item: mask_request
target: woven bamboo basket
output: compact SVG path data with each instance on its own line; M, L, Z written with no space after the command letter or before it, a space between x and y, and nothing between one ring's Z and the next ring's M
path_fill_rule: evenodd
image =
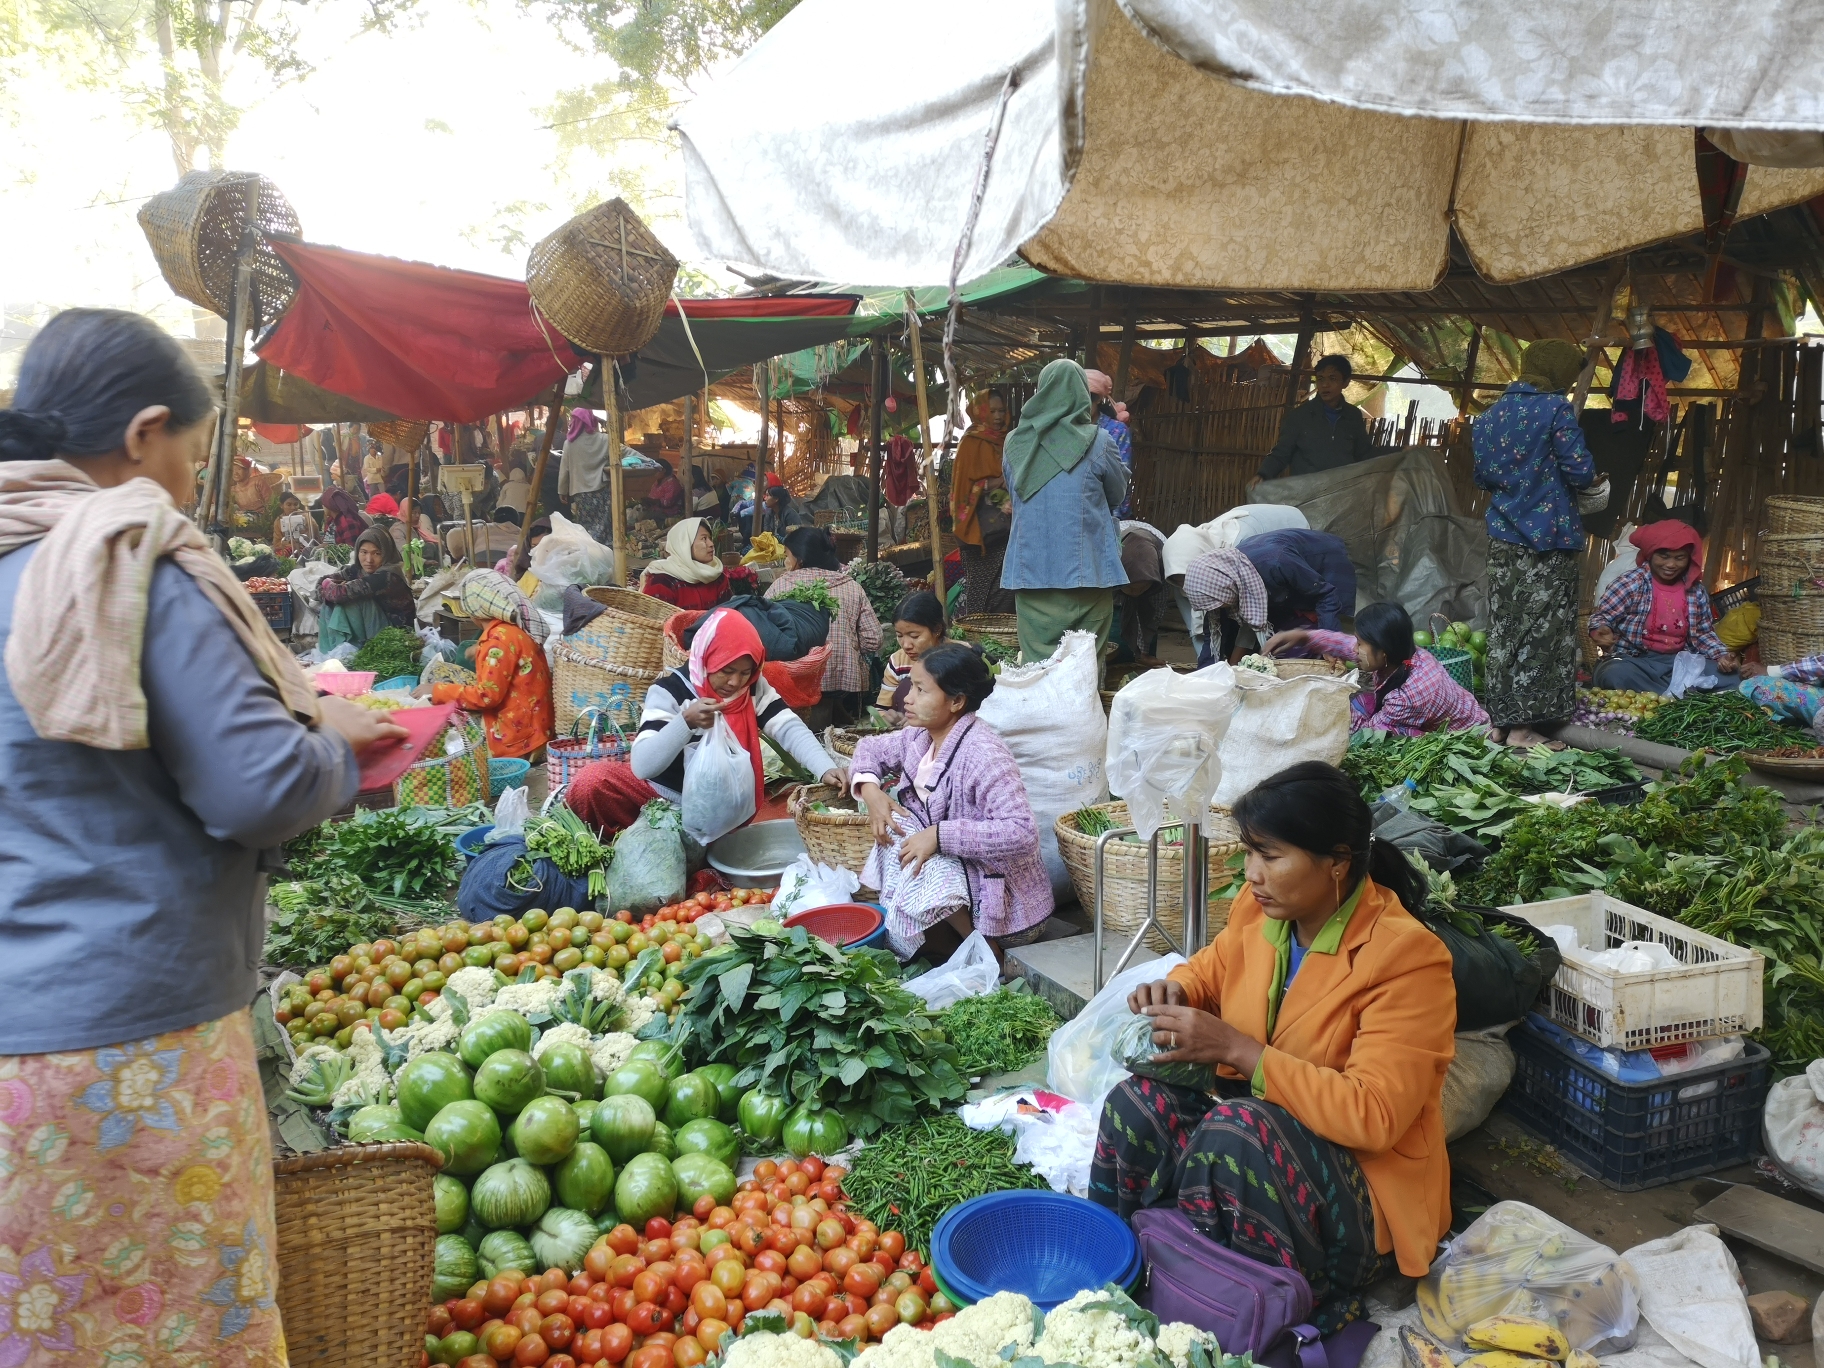
M813 861L845 868L860 876L874 843L869 816L865 811L828 813L810 811L812 803L842 799L842 793L831 785L801 785L788 800L788 810Z
M1111 943L1130 938L1146 920L1148 847L1143 843L1111 840L1105 854L1105 902L1101 915ZM1095 909L1094 862L1096 838L1078 830L1073 812L1059 816L1054 827L1061 856L1069 872L1081 906L1093 915ZM1158 919L1174 937L1183 937L1183 856L1181 847L1160 847ZM1226 886L1232 879L1225 862L1242 847L1234 820L1222 809L1210 809L1205 830L1208 840L1207 885L1212 891ZM1211 938L1227 924L1230 899L1210 898L1205 921ZM1119 827L1131 824L1126 803L1118 801L1097 805ZM1164 954L1171 946L1155 929L1146 935L1147 948ZM1201 947L1186 947L1187 954Z
M706 616L708 610L676 610L666 621L662 629L662 663L665 670L679 668L688 664L690 651L683 643L683 634Z
M1290 678L1314 676L1334 677L1343 674L1346 668L1341 663L1324 659L1275 659L1275 667L1279 678Z
M1017 616L1013 614L972 614L957 618L952 626L967 639L992 640L1016 652L1019 648Z
M534 304L565 337L584 350L604 356L623 356L646 345L658 331L679 267L678 261L624 201L616 197L576 216L534 246L527 264L527 284Z
M648 672L611 664L570 647L566 638L553 647L552 685L555 727L565 733L586 709L593 707L630 734L638 728L647 691L660 672Z
M1759 640L1762 659L1768 663L1787 663L1824 650L1824 576L1824 534L1783 534L1764 537L1759 557L1760 580L1757 600L1761 609Z
M424 1309L430 1304L437 1229L432 1180L442 1162L436 1150L417 1142L346 1147L282 1159L274 1164L279 1303L291 1366L337 1368L357 1364L370 1368L414 1368L423 1352Z
M156 194L143 205L137 217L172 292L225 318L229 313L241 240L247 216L246 195L251 183L258 182L255 226L261 234L302 235L300 219L274 183L252 173L212 170L188 172L174 188ZM255 333L282 314L296 293L296 279L262 236L256 242L252 269L249 326Z
M583 592L606 610L577 632L563 638L563 643L581 656L655 678L664 668L663 628L666 621L677 611L674 605L635 590L609 586L589 586Z
M876 732L859 732L832 724L826 730L824 740L825 749L831 754L846 759L852 758L857 744L864 736L885 734Z
M1824 496L1789 495L1768 497L1764 502L1765 533L1769 536L1796 534L1824 535Z
M392 445L408 453L417 453L429 432L429 422L397 421L367 424L367 432L378 441Z

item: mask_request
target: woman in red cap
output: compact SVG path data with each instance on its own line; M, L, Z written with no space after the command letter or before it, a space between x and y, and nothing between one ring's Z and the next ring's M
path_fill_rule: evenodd
M702 620L692 640L690 662L663 675L650 686L629 759L601 761L584 769L570 786L564 799L572 810L604 835L631 826L644 804L658 797L680 804L688 770L702 740L720 715L752 762L756 812L764 801L762 731L823 783L845 787L848 775L824 750L808 727L782 700L760 673L766 651L755 628L737 610L718 609Z
M1599 688L1664 693L1670 688L1675 658L1685 651L1703 656L1715 666L1723 689L1737 686L1741 659L1717 637L1708 593L1702 582L1702 539L1692 526L1676 519L1667 519L1638 528L1629 539L1637 549L1637 567L1616 579L1593 610L1589 624L1590 640L1612 653L1595 667L1594 682Z

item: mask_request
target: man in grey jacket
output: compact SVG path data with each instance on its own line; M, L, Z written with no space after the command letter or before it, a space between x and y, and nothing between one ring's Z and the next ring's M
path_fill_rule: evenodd
M1299 476L1338 468L1374 455L1361 409L1347 403L1342 395L1352 376L1352 365L1345 356L1333 354L1320 357L1314 371L1315 396L1286 413L1275 445L1263 461L1250 485L1284 476Z

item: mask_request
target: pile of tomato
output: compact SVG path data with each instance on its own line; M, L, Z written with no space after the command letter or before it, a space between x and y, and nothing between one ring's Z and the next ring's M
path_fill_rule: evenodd
M655 1216L642 1234L624 1223L599 1238L574 1276L556 1268L532 1277L509 1271L470 1287L468 1294L430 1309L424 1360L463 1368L566 1368L602 1364L642 1368L692 1368L703 1363L751 1313L766 1309L783 1315L796 1335L876 1341L900 1323L927 1328L955 1314L919 1254L906 1248L904 1236L851 1214L840 1186L845 1170L811 1156L801 1161L762 1161L728 1207L703 1197L694 1211L673 1222Z
M711 889L690 895L677 903L660 908L645 920L653 922L664 920L683 922L695 922L699 917L713 913L722 913L745 906L761 906L769 904L776 894L777 889L747 888Z

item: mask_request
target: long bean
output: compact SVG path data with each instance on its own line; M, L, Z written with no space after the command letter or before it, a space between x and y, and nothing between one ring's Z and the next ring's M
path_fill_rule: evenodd
M954 1204L988 1193L1005 1190L1046 1188L1048 1184L1028 1167L1013 1163L1014 1141L997 1131L973 1131L954 1113L947 1112L884 1130L879 1138L861 1150L842 1185L856 1207L881 1229L897 1229L906 1236L907 1246L928 1256L931 1232L939 1218Z
M1636 726L1635 735L1640 739L1695 750L1708 749L1724 753L1775 748L1783 746L1816 744L1814 736L1808 731L1781 725L1763 708L1738 693L1692 694L1665 704Z

